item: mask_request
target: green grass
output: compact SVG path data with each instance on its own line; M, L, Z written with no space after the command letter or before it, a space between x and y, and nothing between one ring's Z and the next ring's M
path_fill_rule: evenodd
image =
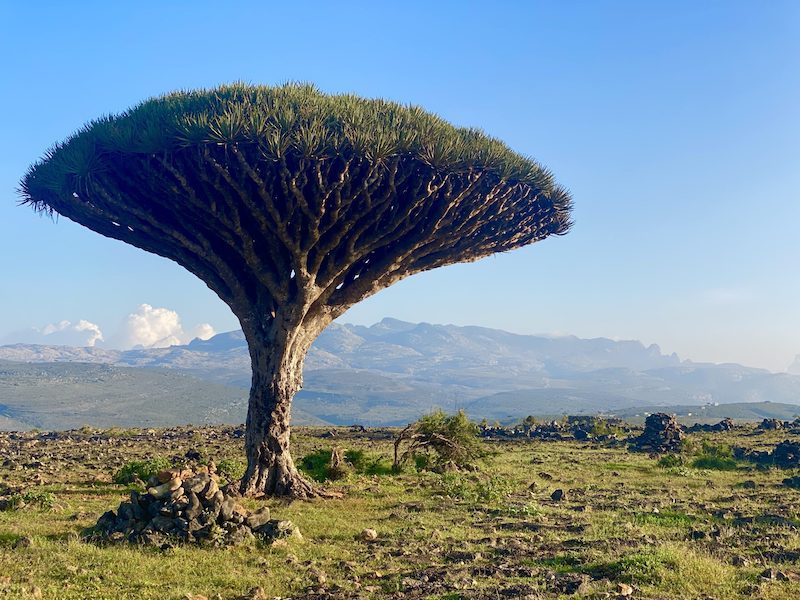
M700 456L691 462L692 467L700 469L725 470L735 470L738 468L738 464L736 460L732 458L713 456Z
M702 449L692 461L691 466L695 468L728 471L736 470L738 467L738 463L733 457L731 448L727 445L719 444L715 445L707 442L702 442Z
M662 575L666 570L675 568L676 562L670 553L658 548L638 551L626 554L614 561L599 564L590 568L589 572L595 575L630 584L658 584L662 579Z
M587 576L587 590L580 598L613 597L619 582L636 586L636 598L737 600L751 597L787 600L800 597L800 583L791 579L800 566L777 552L800 551L800 495L780 484L790 472L774 469L748 472L690 468L680 477L643 453L571 442L515 442L493 445L494 456L478 463L478 471L439 474L408 469L400 473L370 472L374 464L388 465L392 440L354 436L341 429L336 443L346 445L355 470L345 479L325 484L345 494L341 499L290 503L266 500L275 518L293 520L304 539L234 548L180 547L165 551L142 547L94 544L81 538L81 532L127 496L127 485L112 483L100 460L83 460L90 445L11 441L10 451L51 454L43 485L33 484L34 471L0 469L0 479L31 498L53 498L41 504L31 501L13 511L0 512L0 598L31 598L34 585L45 599L70 600L123 598L181 600L189 593L234 600L259 585L269 597L305 597L321 586L333 597L390 598L400 592L411 598L564 597L557 587L564 577ZM152 438L104 450L121 466L162 456L180 456L198 441L187 437ZM230 437L207 443L203 454L232 476L241 465L241 440ZM299 429L293 434L292 445L297 457L330 455L329 441L320 437L323 430ZM750 437L744 432L696 437L713 445L748 445L762 449L785 438L786 432ZM789 574L787 580L764 580L758 576L768 566ZM357 539L365 527L379 532L375 543ZM567 491L567 499L556 503L549 496L556 487ZM757 482L755 489L737 487L745 478ZM693 531L707 532L706 538L692 539ZM737 566L736 557L747 558L747 566ZM252 509L265 502L245 500Z
M634 519L635 523L642 525L655 525L667 527L687 527L697 520L695 516L680 512L665 510L658 513L649 513L637 514Z
M345 460L354 474L384 476L390 475L394 473L391 462L386 455L375 455L360 449L346 450L344 456ZM330 466L332 449L320 449L302 457L298 463L300 470L316 481L323 482L340 478L338 475L331 473Z

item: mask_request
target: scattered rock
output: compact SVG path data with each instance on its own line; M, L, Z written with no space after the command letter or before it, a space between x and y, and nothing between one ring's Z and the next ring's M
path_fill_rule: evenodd
M577 573L556 573L551 575L549 587L560 593L570 595L587 593L591 580L589 575Z
M202 459L202 454L199 450L191 449L185 453L185 459L192 461L198 461Z
M796 476L783 479L782 484L787 487L798 489L800 489L800 476Z
M800 467L800 443L785 440L777 445L772 452L771 456L773 464L782 468L795 468Z
M252 529L257 529L263 526L270 520L270 509L267 507L263 507L249 514L245 519L245 524Z
M250 589L248 593L240 598L240 600L267 600L267 595L263 588L259 587L255 587Z
M762 579L782 581L796 581L800 580L800 576L797 573L777 570L770 567L763 571L760 575Z
M558 488L550 495L551 499L558 502L564 500L566 496L566 494L563 489Z
M27 548L31 546L33 542L32 538L26 536L22 536L14 543L13 548L16 549Z
M302 536L298 528L289 520L271 520L255 531L271 540L284 540L291 537L297 539L302 540Z
M592 436L591 435L590 433L582 429L576 429L573 434L576 440L583 441L588 439Z
M739 460L743 460L761 465L774 466L787 469L796 468L800 468L800 442L795 442L788 440L784 440L775 446L772 451L762 450L752 450L748 448L737 447L733 449L734 457Z
M365 528L367 529L362 530L358 537L360 539L364 541L370 541L378 539L378 534L376 530L369 528Z
M618 596L628 597L632 595L634 591L633 587L628 584L624 583L619 583L617 587L617 592Z

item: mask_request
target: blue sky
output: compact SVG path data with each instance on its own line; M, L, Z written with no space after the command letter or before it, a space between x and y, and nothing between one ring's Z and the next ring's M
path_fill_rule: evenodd
M175 264L91 232L62 218L55 224L16 204L16 185L30 162L86 121L164 92L239 80L269 84L305 79L330 92L351 92L418 104L457 124L480 127L547 165L575 196L574 228L571 234L473 264L449 267L410 278L353 308L343 320L367 324L388 316L414 321L482 325L520 332L640 339L697 361L731 361L783 371L800 351L800 235L800 3L794 1L614 2L251 2L24 3L0 0L0 50L3 88L0 111L0 343L31 339L33 327L42 336L62 321L95 323L108 344L131 344L131 328L167 318L162 332L174 332L177 317L187 337L203 322L220 332L238 327L232 313L201 282Z

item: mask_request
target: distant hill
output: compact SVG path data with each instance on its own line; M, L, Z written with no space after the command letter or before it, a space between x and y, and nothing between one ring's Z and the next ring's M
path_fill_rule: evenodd
M124 368L101 364L81 363L19 363L0 361L0 429L11 430L36 428L45 430L78 428L86 424L102 427L165 426L190 423L197 424L219 423L236 424L244 422L247 402L247 393L244 389L207 382L175 370L140 368ZM321 420L306 414L299 408L294 415L296 423L325 424Z
M334 424L396 425L405 423L434 408L465 408L474 418L505 419L533 414L598 413L641 407L765 402L792 404L800 403L800 375L776 374L742 365L693 363L662 353L657 345L646 346L637 341L520 335L488 328L414 323L385 319L371 327L333 324L319 337L310 350L304 372L305 386L295 401L295 419L317 419ZM238 389L241 405L238 414L231 407L227 415L244 414L243 392L250 384L250 358L241 330L169 348L122 351L18 344L0 347L0 359L18 362L89 363L160 373L166 371L208 388L197 395L198 406L212 407L199 400L213 392L226 402L232 389ZM76 401L87 388L53 388L48 393L65 394ZM116 380L118 394L132 380ZM222 388L207 387L208 381Z

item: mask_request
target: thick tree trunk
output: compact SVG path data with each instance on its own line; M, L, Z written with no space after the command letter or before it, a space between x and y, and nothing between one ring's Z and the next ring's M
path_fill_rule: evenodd
M306 353L317 334L301 325L293 326L272 326L267 333L245 327L252 361L252 384L249 400L245 440L248 466L240 485L241 494L250 496L263 494L303 499L318 495L311 483L298 472L290 454L290 412L292 399L302 385L302 369Z

